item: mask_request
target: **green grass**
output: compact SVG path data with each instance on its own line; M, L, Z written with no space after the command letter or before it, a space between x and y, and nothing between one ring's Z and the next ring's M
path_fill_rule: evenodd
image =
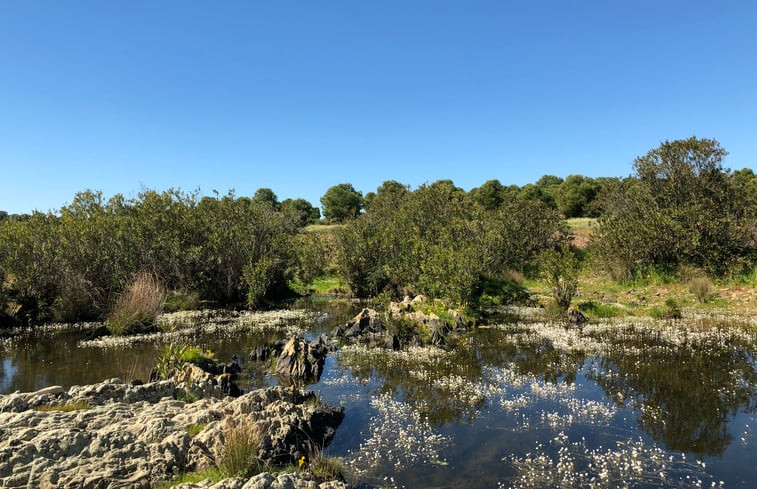
M45 412L69 412L73 411L90 409L92 407L85 401L80 401L76 402L54 405L50 405L40 406L34 410Z
M325 277L317 278L310 284L309 289L314 291L317 293L324 293L344 290L345 286L339 277L333 276L327 276Z
M214 483L217 483L224 479L228 478L227 474L223 469L216 467L212 467L200 472L194 472L181 474L176 479L157 484L156 488L165 489L186 483L198 483L203 481L209 479Z
M305 227L303 231L310 233L332 233L339 228L343 227L343 224L312 224Z
M578 309L589 316L595 318L610 318L619 317L625 315L625 312L623 308L615 304L606 304L588 301L578 304Z
M205 424L200 423L202 424L196 424L192 425L187 428L187 432L191 438L192 437L193 437L200 433L205 427Z
M591 229L595 229L599 226L596 218L590 218L582 217L580 218L572 218L566 219L569 229L573 231L578 231Z
M180 353L179 360L181 361L194 364L202 368L213 364L215 357L214 353L209 350L203 350L197 347L189 346Z
M200 305L200 301L199 294L196 292L172 291L167 294L165 299L164 310L166 312L171 312L195 310L199 309Z
M322 294L342 294L346 292L347 287L338 276L328 275L313 279L313 281L307 284L303 283L299 279L288 282L288 285L293 291L301 295L304 295L309 293Z
M344 471L344 466L341 460L320 455L314 457L308 464L309 471L320 480L327 481L340 479Z
M249 477L254 475L260 472L262 468L257 458L258 452L262 438L262 434L259 428L255 425L247 421L243 421L238 424L230 423L225 431L225 442L223 448L220 466L226 473L233 476L242 475Z

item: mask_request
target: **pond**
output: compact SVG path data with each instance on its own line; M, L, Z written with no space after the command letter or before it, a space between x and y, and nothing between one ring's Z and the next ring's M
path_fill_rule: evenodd
M513 310L521 321L478 328L459 338L454 349L412 348L397 352L347 345L330 354L320 382L309 386L325 403L344 406L346 416L326 454L344 459L349 482L377 487L753 487L757 476L757 331L752 319L690 318L686 321L658 322L634 318L578 327L540 321L537 310ZM214 351L219 360L228 361L236 354L244 364L240 386L248 389L277 383L258 363L245 361L252 348L297 332L312 339L352 317L362 306L350 302L311 301L296 303L291 309L260 314L209 312L172 316L175 333L143 337L137 342L82 341L94 325L43 328L3 342L0 351L0 393L35 390L46 386L94 383L106 378L144 376L155 361L161 342L181 341Z

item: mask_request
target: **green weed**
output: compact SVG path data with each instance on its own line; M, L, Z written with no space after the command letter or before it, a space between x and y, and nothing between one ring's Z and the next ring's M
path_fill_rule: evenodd
M49 412L69 412L73 411L90 409L92 407L85 401L74 402L54 405L46 405L35 408L36 411Z

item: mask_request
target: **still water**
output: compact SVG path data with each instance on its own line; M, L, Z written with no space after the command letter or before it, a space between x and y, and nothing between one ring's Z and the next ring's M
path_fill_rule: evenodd
M757 468L757 339L754 326L707 318L665 323L637 320L574 327L542 322L526 310L520 322L478 328L459 339L454 349L418 348L395 352L346 346L329 355L321 381L309 386L325 403L345 406L346 416L326 453L344 459L349 482L382 487L755 487ZM354 316L360 306L347 302L324 301L296 303L292 310L255 315L213 313L206 316L177 317L175 334L143 338L135 343L82 342L91 326L44 329L2 342L0 349L0 393L35 390L50 385L86 384L112 377L145 377L163 342L179 340L214 351L218 360L229 361L233 354L245 359L252 348L297 332L313 338ZM246 389L276 384L259 363L245 362L240 386Z

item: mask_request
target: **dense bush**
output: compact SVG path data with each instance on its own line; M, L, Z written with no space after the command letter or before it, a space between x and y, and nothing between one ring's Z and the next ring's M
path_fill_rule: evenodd
M752 267L757 256L756 225L757 208L753 194L745 193L742 188L751 185L748 176L738 179L721 165L726 153L716 140L692 138L662 143L659 147L634 161L635 178L608 186L601 197L602 214L600 218L599 248L606 262L631 274L641 269L655 267L670 271L683 264L698 266L710 273L721 275L727 272Z
M408 291L418 292L433 297L444 297L460 303L472 303L480 295L483 280L500 275L510 268L521 268L541 250L549 247L560 238L558 214L539 202L531 201L513 202L494 210L488 210L475 202L468 194L446 180L429 185L424 185L412 192L377 193L367 212L344 226L338 233L340 271L354 293L360 296L372 295L388 288L400 295Z
M294 255L292 239L299 227L290 213L277 211L270 203L235 197L232 192L222 197L197 199L197 194L170 190L163 192L146 190L130 201L119 195L105 201L100 193L88 191L76 195L72 203L56 213L35 213L23 219L5 219L0 224L0 296L5 310L12 310L20 320L27 322L103 317L139 271L147 271L156 276L167 289L197 292L202 299L225 303L249 302L254 305L270 294L285 289Z

